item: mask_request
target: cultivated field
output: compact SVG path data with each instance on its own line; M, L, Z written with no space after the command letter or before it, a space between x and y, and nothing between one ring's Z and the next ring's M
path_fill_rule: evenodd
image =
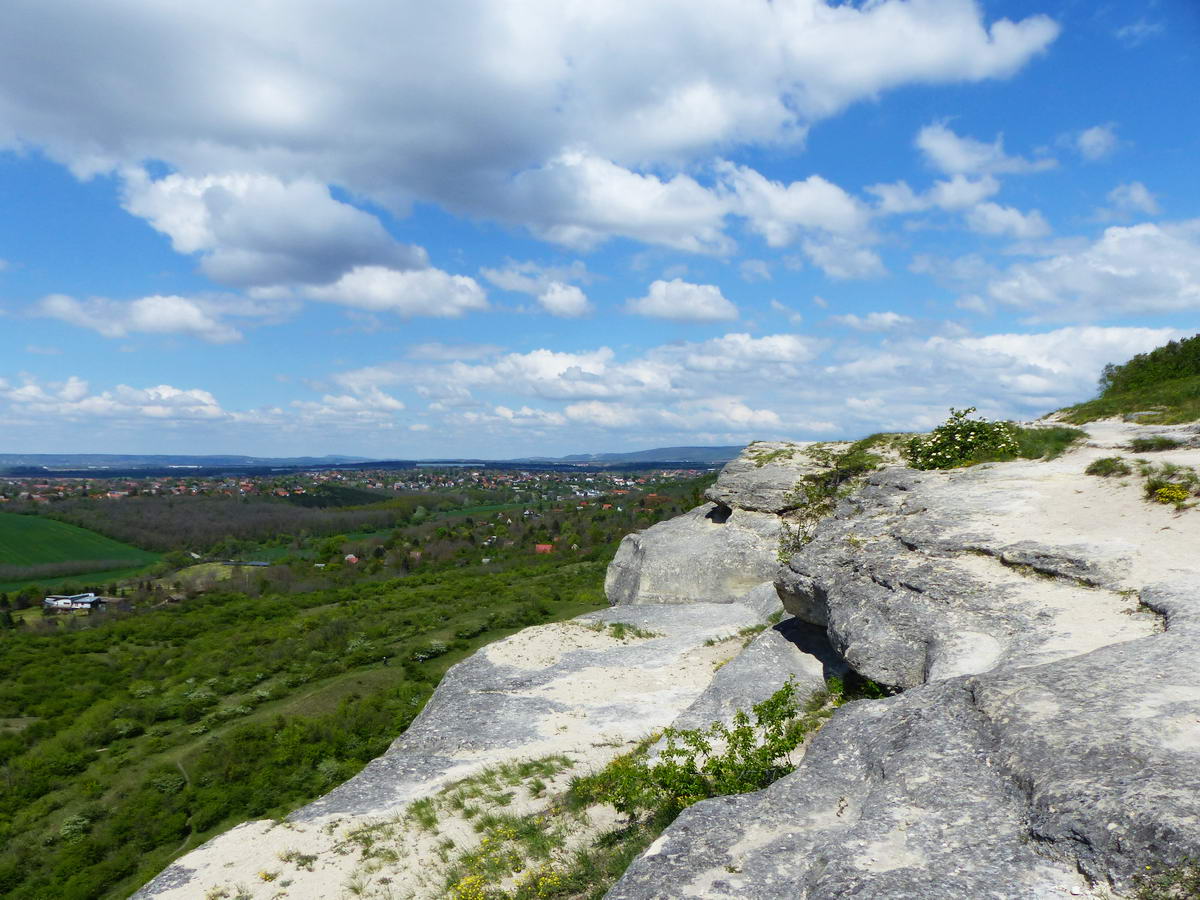
M16 582L24 579L135 567L156 561L158 555L128 545L76 526L37 516L0 513L0 582Z

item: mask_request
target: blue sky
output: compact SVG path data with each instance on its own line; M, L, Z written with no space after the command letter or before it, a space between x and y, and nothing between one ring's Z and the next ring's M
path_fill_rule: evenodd
M905 0L832 4L819 0L661 0L657 2L329 2L163 4L154 0L14 1L0 45L0 450L503 457L786 438L823 439L934 426L952 406L1023 419L1090 396L1101 366L1200 329L1200 8L1193 1Z

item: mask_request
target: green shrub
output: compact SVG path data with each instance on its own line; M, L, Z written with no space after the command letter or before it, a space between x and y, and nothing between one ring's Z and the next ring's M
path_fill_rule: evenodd
M1145 488L1145 499L1166 504L1173 504L1180 508L1195 492L1200 491L1200 474L1190 468L1169 463L1153 466L1141 462L1142 474L1146 477Z
M719 722L706 729L668 729L663 733L666 743L656 761L647 760L644 748L616 759L600 772L577 780L571 787L571 804L608 803L631 817L646 812L659 826L671 822L684 808L706 798L761 789L793 770L790 755L808 732L818 727L833 711L841 696L826 695L821 708L800 713L794 682L790 680L770 697L753 707L753 725L745 710L737 710L731 727Z
M1011 458L1017 455L1019 448L1017 427L1013 423L1005 421L993 422L968 417L976 409L973 407L961 410L951 409L951 414L947 421L933 430L928 436L913 437L906 449L906 457L913 468L926 470L952 468L989 458Z
M1102 477L1123 476L1131 475L1132 470L1128 464L1122 457L1117 456L1098 459L1089 464L1085 470L1085 474Z
M1148 424L1170 424L1200 420L1200 334L1181 341L1173 341L1147 353L1137 355L1122 365L1107 365L1100 380L1101 393L1097 398L1062 410L1065 420L1078 424L1109 416L1138 413L1138 421Z
M1173 341L1146 353L1138 354L1123 364L1105 366L1100 381L1102 396L1136 390L1171 380L1200 374L1200 334L1181 341Z
M1132 451L1141 453L1150 452L1159 452L1178 448L1183 446L1181 442L1172 438L1161 435L1131 439L1129 446Z

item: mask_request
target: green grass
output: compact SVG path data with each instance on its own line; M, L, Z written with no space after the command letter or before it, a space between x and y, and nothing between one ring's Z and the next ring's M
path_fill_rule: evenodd
M7 583L40 578L44 580L57 577L52 567L59 566L77 570L63 573L78 579L78 571L88 572L86 564L93 562L100 564L93 571L104 571L124 567L147 565L157 560L159 555L124 544L83 528L42 517L0 513L0 577Z
M1126 476L1131 474L1132 470L1128 463L1122 458L1118 457L1107 457L1095 460L1085 469L1085 474L1101 477Z
M1104 396L1063 409L1061 418L1072 424L1082 424L1099 419L1136 413L1146 413L1137 417L1138 422L1144 424L1176 424L1200 420L1200 376L1187 376Z
M79 527L40 517L0 513L0 565L34 565L81 560L126 559L132 563L154 558L154 554L132 547Z
M1019 427L1017 435L1018 447L1017 455L1021 458L1032 459L1053 459L1061 455L1069 447L1078 440L1086 437L1086 432L1079 429L1064 427L1034 428Z
M1184 445L1179 441L1162 435L1154 435L1154 436L1134 438L1130 443L1129 447L1134 452L1142 453L1151 452L1160 452L1179 448Z

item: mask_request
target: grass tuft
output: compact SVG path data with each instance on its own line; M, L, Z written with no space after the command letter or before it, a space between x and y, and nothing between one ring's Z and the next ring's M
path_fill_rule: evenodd
M1135 438L1130 441L1129 448L1134 452L1140 453L1165 451L1179 448L1184 445L1179 441L1165 435L1155 435L1153 436Z
M1125 476L1132 474L1132 470L1128 463L1119 456L1098 459L1089 464L1085 470L1085 474L1102 477Z

